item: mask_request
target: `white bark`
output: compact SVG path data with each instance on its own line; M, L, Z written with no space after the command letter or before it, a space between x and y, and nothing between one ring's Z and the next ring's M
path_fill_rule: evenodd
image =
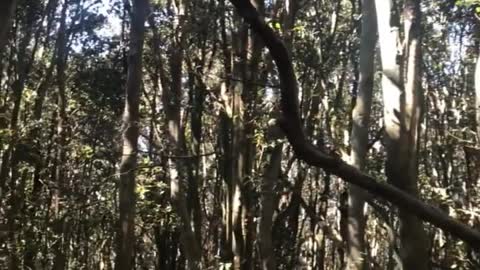
M421 110L420 71L420 42L419 38L420 14L419 2L414 0L407 0L404 8L405 39L402 46L399 40L399 24L393 26L392 23L398 22L398 18L392 18L392 0L376 0L377 13L382 15L377 17L378 24L383 76L382 81L384 103L385 139L387 153L386 168L387 179L392 184L415 196L418 196L417 183L417 155L418 133ZM425 232L421 221L406 210L399 210L400 226L400 253L404 269L428 269L428 246Z
M368 129L371 109L374 74L374 59L376 40L376 18L374 0L362 0L362 22L360 51L359 82L359 87L353 112L353 122L351 138L351 145L352 147L350 159L351 165L361 170L363 169L367 152L368 138ZM362 189L354 185L349 185L350 194L348 204L348 233L347 237L348 248L347 269L364 269L364 259L363 255L365 246L364 241L365 218L364 213L364 209L366 192Z

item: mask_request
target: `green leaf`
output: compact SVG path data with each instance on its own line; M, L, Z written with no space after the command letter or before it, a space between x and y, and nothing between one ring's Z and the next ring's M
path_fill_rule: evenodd
M86 145L81 148L80 153L82 157L87 159L92 157L93 156L93 152L94 152L92 147L87 145Z

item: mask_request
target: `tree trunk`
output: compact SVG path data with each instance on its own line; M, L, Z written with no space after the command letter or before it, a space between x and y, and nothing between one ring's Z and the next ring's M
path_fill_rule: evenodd
M192 212L195 235L198 243L202 242L201 232L202 222L202 210L200 200L199 188L202 186L202 176L200 175L201 161L201 147L203 139L203 127L202 122L205 98L206 98L207 88L201 78L195 74L193 67L189 65L189 73L190 89L189 94L190 98L190 102L192 109L190 121L191 125L190 126L192 137L192 148L196 156L193 163L195 165L190 165L189 184L188 196L190 198L190 212ZM193 65L202 71L206 63L198 61L194 61Z
M13 105L10 122L11 137L8 140L8 148L3 152L0 176L0 198L3 194L7 195L7 192L3 193L5 189L10 191L10 196L8 203L10 207L7 212L7 223L10 229L9 237L10 255L9 253L10 264L9 269L19 269L20 259L18 255L19 239L20 234L18 228L20 219L18 215L25 201L25 177L23 173L20 179L21 171L19 166L20 160L20 155L23 154L20 145L20 131L18 123L20 119L23 92L26 84L29 72L33 63L36 47L34 46L30 52L29 49L34 30L36 19L34 16L35 8L29 5L27 12L28 17L22 27L25 32L20 42L17 54L16 70L17 76L12 86L13 91L12 95ZM9 179L8 189L4 187ZM38 35L36 35L35 44L38 40Z
M54 178L57 185L53 192L52 198L54 210L54 218L55 218L53 231L56 233L57 240L53 246L54 254L54 260L53 269L60 270L65 269L66 263L66 258L64 242L64 236L65 222L60 207L61 196L64 196L66 184L64 167L66 160L66 126L67 120L66 107L67 103L65 90L66 86L66 70L67 54L66 17L68 6L68 0L65 0L62 8L62 12L57 43L58 43L56 61L57 82L58 90L57 96L58 100L57 139L56 141L57 145Z
M231 68L226 66L225 73L235 79L228 80L226 84L225 100L226 112L229 130L229 145L227 154L229 158L227 168L229 177L227 179L227 204L229 207L227 215L231 224L226 233L230 235L231 243L231 248L233 255L233 269L238 270L242 269L242 264L246 262L245 257L244 221L242 214L245 210L246 195L243 191L243 182L246 176L246 147L246 142L245 117L246 113L245 94L247 78L246 73L248 50L248 30L240 18L236 17L233 21L234 30L231 40L233 53L226 55L225 61L231 62Z
M25 33L19 44L19 49L17 55L17 64L16 69L18 76L12 86L13 92L12 97L13 101L13 105L10 122L10 129L12 133L7 149L3 152L0 174L0 196L2 196L3 189L8 177L9 172L13 170L10 162L15 158L11 156L14 154L15 146L19 137L18 130L18 122L21 109L22 97L25 85L31 66L33 63L33 58L29 58L28 49L33 34L34 20L33 16L34 12L34 8L30 6L27 14L32 17L27 20L24 29ZM32 57L35 54L31 54Z
M403 180L400 187L413 194L418 196L418 151L420 126L423 104L423 96L421 86L421 39L421 21L420 0L406 0L404 11L405 38L404 42L405 48L405 78L406 82L405 89L405 125L408 133L406 133L408 150L407 155L403 156L404 161L408 163L408 174L407 181ZM408 211L400 210L400 218L401 222L400 233L400 238L402 245L401 254L405 269L429 269L429 250L428 239L422 221Z
M477 59L475 71L475 83L476 103L476 118L477 136L477 142L480 142L480 50L479 48Z
M183 95L182 87L184 56L183 45L185 40L185 34L180 31L185 24L185 4L182 0L177 4L172 3L172 8L175 12L175 18L173 26L175 33L175 47L171 48L169 64L171 79L171 88L164 88L163 100L165 111L167 136L171 145L169 152L175 155L185 155L185 129L182 124L181 104ZM191 222L190 214L188 210L187 197L187 190L185 186L188 174L184 171L188 169L184 161L177 159L174 163L171 159L169 160L170 190L171 202L180 220L180 240L184 254L188 262L188 269L199 269L201 261L201 256L200 243L198 243Z
M266 170L261 187L261 212L259 230L260 253L262 270L272 270L276 269L275 255L273 247L272 236L273 216L276 206L275 186L280 173L282 156L283 144L281 143L274 147L270 156L270 162Z
M123 116L123 142L122 157L120 165L119 208L120 213L118 237L117 241L118 247L115 268L117 270L132 270L134 265L133 251L135 240L134 234L135 198L135 171L137 164L137 157L140 115L139 114L140 90L142 82L142 55L143 49L145 28L144 24L147 14L148 4L148 0L133 0L133 6L132 21L130 33L130 46L128 62L128 69L126 87L126 97L125 108Z
M244 148L245 140L244 115L245 109L244 102L241 97L244 86L243 66L245 65L246 57L245 50L246 42L247 29L240 26L240 31L236 34L241 38L233 40L234 45L235 55L240 55L240 57L234 57L233 63L233 77L239 81L233 81L230 90L232 96L231 101L232 114L230 120L232 124L231 135L231 154L232 168L231 175L232 184L231 188L232 194L232 227L233 233L232 250L234 255L233 270L241 270L241 264L244 259L244 243L242 223L242 208L245 207L243 203L244 200L242 190L242 183L245 176L244 168L245 164L245 153Z
M9 28L10 30L11 21L17 2L17 0L4 0L0 2L0 53L2 52L7 40L7 35Z
M232 248L233 244L232 215L232 195L233 191L232 168L233 159L231 147L231 129L232 129L230 99L229 93L231 80L227 80L221 84L220 93L219 93L224 103L225 109L220 111L220 130L218 139L221 145L223 152L223 158L221 159L222 177L224 181L223 211L222 216L223 216L222 233L220 244L220 260L224 263L232 263L233 259L233 252ZM228 78L232 73L232 69L230 43L229 37L227 33L228 29L226 12L224 12L220 19L222 50L224 66L224 76ZM220 5L221 10L225 11L227 10L224 0L220 0Z
M420 14L419 1L407 0L404 11L405 31L404 48L400 47L398 24L392 26L391 22L398 22L398 18L391 18L394 9L392 1L376 0L377 14L383 14L377 17L379 33L383 75L382 82L384 97L385 140L387 153L386 168L386 173L388 181L399 188L413 195L418 196L417 181L417 152L419 123L421 110L420 73L419 67L420 63L420 43L419 39L420 23ZM399 212L400 226L400 241L401 245L400 252L404 269L428 269L428 263L429 259L426 235L421 221L407 210L401 208Z
M360 52L360 68L359 87L354 108L352 114L351 151L350 161L351 165L361 170L363 169L367 152L368 138L368 129L370 118L374 77L374 61L377 27L374 0L362 0L362 20ZM364 208L366 192L362 189L354 185L349 185L350 194L348 202L348 227L347 238L348 248L347 269L364 269L364 259L365 250L364 237L365 223Z
M40 136L41 132L41 126L39 122L42 118L43 108L48 89L51 85L55 67L57 67L57 84L60 90L65 88L65 72L66 54L68 54L67 41L65 36L66 26L66 15L63 11L60 20L60 26L57 32L57 37L50 62L37 89L37 94L35 98L31 120L34 125L28 135L27 139L35 143L35 148L38 150L42 149L42 144ZM33 186L30 199L32 207L29 211L29 219L34 220L40 205L41 190L42 184L40 179L43 168L47 167L46 163L47 159L43 160L39 160L35 165L33 176ZM39 246L33 240L31 244L26 246L24 254L24 266L34 269L34 260L37 255ZM46 17L47 21L48 34L53 22L52 15L52 11L57 7L53 0L49 0L45 9L42 14L43 17L42 22ZM26 239L36 239L37 235L35 231L35 224L31 224L27 229L26 234ZM47 37L44 43L44 47L48 47L49 42ZM62 100L62 111L65 111L65 100ZM59 241L52 247L58 247ZM64 149L58 148L58 151L64 151ZM67 121L63 120L62 126ZM65 112L61 115L65 118ZM58 255L61 251L61 248L59 248ZM65 136L63 131L61 136ZM42 32L38 31L37 35ZM57 123L57 127L60 127Z

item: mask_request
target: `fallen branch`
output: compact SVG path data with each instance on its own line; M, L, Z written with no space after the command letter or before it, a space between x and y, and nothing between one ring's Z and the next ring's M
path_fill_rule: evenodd
M281 126L298 159L302 160L310 165L322 168L327 172L335 175L350 183L358 186L368 191L372 194L380 197L424 220L461 239L476 249L480 249L480 233L464 224L453 219L440 210L423 202L417 198L391 185L384 183L380 183L370 176L349 165L339 158L328 155L318 149L309 142L303 131L299 113L298 98L298 84L288 50L272 29L265 23L249 0L230 0L240 15L263 40L271 55L277 67L280 79L282 119L280 121Z

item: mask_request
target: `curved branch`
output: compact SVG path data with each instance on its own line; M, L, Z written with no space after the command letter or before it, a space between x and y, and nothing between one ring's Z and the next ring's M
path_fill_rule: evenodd
M276 64L279 73L281 88L281 106L283 118L280 122L283 130L297 157L310 165L322 168L327 172L335 175L350 183L358 186L390 202L400 208L409 211L414 215L461 239L476 249L480 249L480 232L473 229L462 223L455 220L440 210L393 186L385 183L380 183L370 176L349 165L339 158L331 156L318 149L309 142L303 131L299 112L298 99L298 84L288 50L272 29L265 23L249 0L230 0L240 15L263 40Z

